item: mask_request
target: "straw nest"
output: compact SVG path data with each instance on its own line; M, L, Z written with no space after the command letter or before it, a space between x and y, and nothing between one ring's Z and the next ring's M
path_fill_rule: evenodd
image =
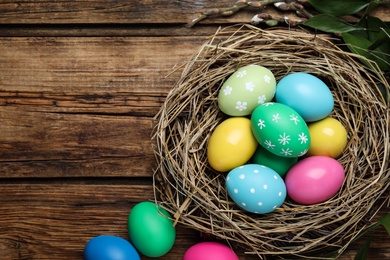
M155 152L158 164L155 174L155 186L156 201L171 213L176 222L228 243L235 248L240 247L247 253L262 258L268 255L292 258L296 257L325 258L341 254L345 249L370 222L380 207L381 197L388 197L389 175L389 128L390 118L389 103L380 92L390 92L389 84L373 63L370 70L360 64L357 58L363 58L341 50L325 35L315 35L302 30L280 29L263 30L250 25L230 26L216 31L185 66L180 79L170 92L156 118L154 137L156 143ZM348 130L348 144L338 161L344 166L346 177L341 190L331 200L315 205L305 206L297 204L287 198L284 204L274 212L262 215L252 214L239 209L229 197L225 188L225 173L216 172L209 166L206 154L208 140L215 127L227 117L218 108L217 97L219 89L227 78L240 67L251 64L266 66L274 73L276 80L291 72L306 72L317 76L327 83L335 99L335 106L331 116L339 120Z

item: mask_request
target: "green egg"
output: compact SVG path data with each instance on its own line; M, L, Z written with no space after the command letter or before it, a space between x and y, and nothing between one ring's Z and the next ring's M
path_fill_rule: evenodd
M276 155L289 158L302 156L307 152L310 146L310 136L307 124L297 112L288 106L278 103L268 102L257 107L253 112L251 116L251 123L252 131L257 141L268 151Z
M251 159L251 162L257 164L263 165L268 167L272 169L278 173L282 178L284 178L290 168L297 162L298 158L299 157L291 157L293 158L279 156L272 153L268 151L263 147L260 145L258 145L256 150L254 154Z
M134 206L131 211L128 218L128 231L131 242L137 249L142 254L149 257L159 257L165 255L173 247L176 236L176 231L169 213L164 209L151 202L141 202Z
M275 94L276 86L276 81L272 72L268 69L262 66L256 65L248 65L240 68L235 72L225 81L218 94L218 104L221 111L230 116L245 116L250 115L255 108L260 104L268 102L272 100Z

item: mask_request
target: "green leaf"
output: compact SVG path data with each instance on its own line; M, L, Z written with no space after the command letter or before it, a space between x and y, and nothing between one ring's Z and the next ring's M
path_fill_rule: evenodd
M328 1L320 0L308 0L308 1L315 9L321 13L326 14L337 16L347 15L354 14L362 10L370 4L366 1L362 0L326 0Z
M325 32L332 33L341 33L354 31L359 30L363 30L362 28L349 24L342 20L334 16L325 14L320 14L310 18L306 23L305 21L305 25Z
M387 24L380 19L376 17L371 15L367 15L367 16L361 18L358 24L359 27L366 28L367 38L371 41L373 41L377 39L378 35L380 32L381 31L380 28L388 28Z
M378 222L382 224L385 228L387 231L390 237L390 213L388 213L386 214L380 219L379 220Z
M370 50L374 50L378 48L385 47L383 48L389 47L390 47L390 29L386 28L380 28L380 32L378 33L376 38L368 48ZM390 52L388 52L389 53L390 55ZM388 49L390 48L386 48Z
M356 31L350 32L342 33L342 37L344 41L347 45L351 52L358 54L367 58L373 61L375 61L381 70L386 71L390 69L390 53L386 50L390 48L387 44L379 46L382 48L377 48L374 50L367 49L373 44L362 31ZM360 60L369 67L373 66L364 60Z
M369 248L370 246L371 238L367 240L360 248L355 256L354 260L366 260L368 255Z

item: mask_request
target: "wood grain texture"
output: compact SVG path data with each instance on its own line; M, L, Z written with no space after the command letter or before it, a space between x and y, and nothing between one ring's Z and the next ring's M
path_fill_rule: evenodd
M197 48L205 41L206 37L185 37L26 37L7 37L1 38L0 45L1 52L0 59L0 91L51 92L58 96L68 92L91 93L84 95L86 104L93 96L93 92L104 92L108 98L111 93L119 92L151 94L166 94L176 79L170 78L163 83L165 77L173 70L174 66L178 66L187 61ZM5 95L16 95L11 93Z
M83 1L85 0L65 1L41 1L33 0L23 1L17 0L15 1L2 1L0 4L0 23L10 24L109 24L185 24L189 22L200 13L213 8L229 7L234 5L235 0L205 1L192 1L188 0L166 1L155 1L145 0L139 1L113 0L107 1L101 0ZM233 16L226 18L208 19L201 24L214 23L226 23L249 22L253 15L262 12L267 12L274 16L283 16L287 13L282 14L273 10L273 8L248 8ZM390 18L387 14L388 7L381 7L373 13L381 17L388 22Z
M128 239L126 224L129 211L137 202L154 199L152 174L155 164L151 139L154 116L162 105L167 94L180 76L181 68L220 25L249 21L259 10L250 8L231 17L209 19L190 29L183 26L197 14L213 7L229 6L236 1L165 1L143 0L138 1L116 0L69 1L18 0L14 1L0 1L0 259L83 259L83 249L87 241L98 234L113 234ZM181 259L186 249L201 239L198 232L178 226L176 244L169 253L159 259ZM382 228L373 238L369 259L380 260L390 258L389 237ZM351 245L340 259L353 259L358 249L368 236ZM382 19L389 21L389 8L375 11ZM240 259L248 260L257 259L239 251ZM390 210L387 204L378 215L384 214Z

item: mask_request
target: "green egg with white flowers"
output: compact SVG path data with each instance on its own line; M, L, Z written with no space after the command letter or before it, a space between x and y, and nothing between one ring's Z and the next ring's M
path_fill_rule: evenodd
M218 104L221 111L230 116L246 116L251 114L258 105L271 101L275 95L276 87L276 81L272 72L268 69L259 65L248 65L240 68L231 75L223 84L218 94Z
M276 155L289 158L302 156L307 153L311 142L310 135L307 124L301 116L293 109L280 103L269 102L256 107L251 116L251 124L252 132L259 144L263 146L268 151Z

